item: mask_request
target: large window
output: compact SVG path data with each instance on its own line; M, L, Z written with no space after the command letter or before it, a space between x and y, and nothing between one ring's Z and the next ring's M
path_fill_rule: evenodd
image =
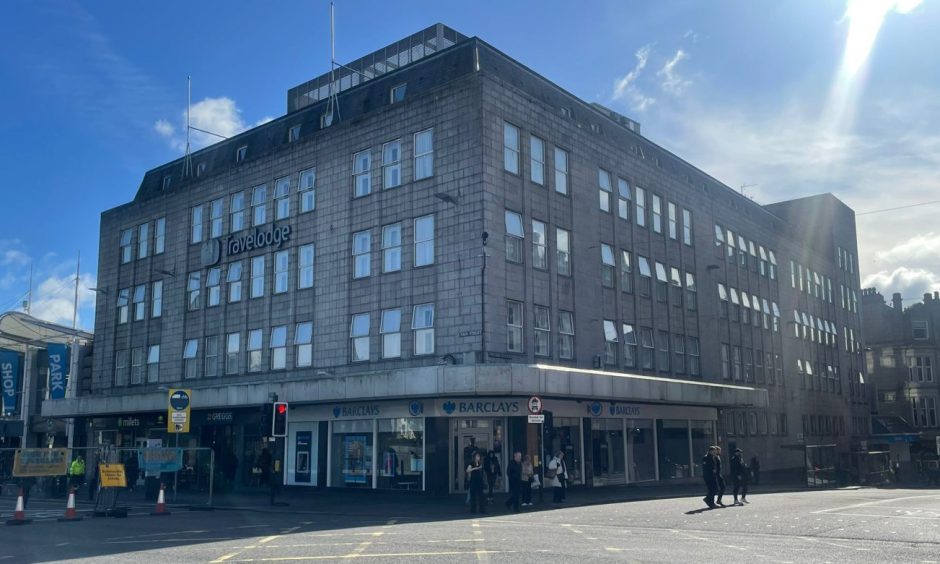
M617 366L618 361L617 357L618 353L619 341L618 334L616 327L615 321L611 320L603 320L603 328L605 344L604 353L604 366Z
M692 420L690 429L691 433L694 471L696 477L701 477L703 473L700 462L709 447L716 444L715 435L715 423L711 421ZM730 467L730 456L734 453L728 453L728 463Z
M681 479L691 477L690 445L689 434L689 424L687 420L657 420L658 447L660 476L661 480Z
M559 311L558 324L559 342L559 358L569 360L574 358L574 345L575 327L573 317L573 313L569 311Z
M523 308L523 304L517 301L507 300L507 351L520 353L523 352L524 319Z
M210 215L210 238L218 238L222 236L223 230L223 199L217 199L209 203Z
M700 350L699 339L696 337L687 337L688 370L689 376L699 376L701 372Z
M371 193L371 152L367 150L355 154L353 157L353 169L354 197L362 197Z
M263 329L255 329L248 332L248 340L247 344L248 358L248 372L260 372L263 368L262 358L263 352Z
M166 224L166 218L159 218L155 220L155 232L154 251L154 255L162 254L165 250Z
M364 420L341 420L332 422L330 485L334 487L371 488L373 480L373 426L375 420L370 419Z
M253 188L251 205L252 211L252 225L255 226L263 225L267 220L266 208L267 190L266 185L261 185Z
M424 418L419 418L378 419L378 460L379 466L377 487L381 489L393 488L398 489L422 489L425 469L424 440Z
M271 369L276 370L285 369L287 365L287 325L273 327L271 330L269 345L271 358Z
M384 144L382 150L383 188L386 189L400 186L402 182L401 167L401 140L396 140Z
M130 288L124 288L119 290L116 302L117 318L117 323L122 324L127 323L129 318L129 310Z
M655 194L651 194L652 204L652 223L653 231L656 233L662 234L663 231L662 226L662 201L661 197Z
M604 287L613 288L615 281L616 263L613 248L609 245L605 244L601 244L602 272L602 284Z
M146 302L145 303L146 285L137 285L134 290L133 300L134 308L134 321L140 321L145 319Z
M434 173L433 134L433 130L429 129L424 131L416 133L414 137L414 181L432 177Z
M519 174L520 138L520 133L518 128L508 123L504 123L504 170L515 174Z
M289 251L285 250L274 253L274 293L276 294L288 292L289 287L289 276L290 268Z
M382 340L382 358L397 358L401 356L401 310L398 308L382 311L380 326L380 332Z
M229 264L226 282L228 285L228 299L229 303L234 303L241 300L242 292L242 261L237 261Z
M618 216L622 219L629 221L630 217L631 187L625 179L618 178Z
M215 377L219 375L219 336L217 335L205 337L205 377Z
M534 268L546 270L548 268L547 257L547 229L545 223L533 219L532 226L532 237L533 251L532 263Z
M568 194L568 155L567 151L556 147L554 150L554 188L556 192L563 194Z
M640 367L645 370L653 370L654 366L654 351L653 330L649 328L640 328L640 335L641 350L640 363Z
M302 322L296 324L294 344L296 348L295 352L296 356L295 362L297 367L308 367L312 365L312 322Z
M275 192L274 196L275 214L275 219L280 220L287 219L290 214L290 177L283 177L275 181Z
M370 357L370 314L365 313L363 314L357 314L352 316L350 334L352 349L352 362L361 362L368 361Z
M199 309L201 306L201 272L193 272L188 275L187 290L187 309L191 311Z
M668 223L668 235L670 239L676 240L678 237L678 221L676 204L669 202L667 203L668 217L667 215Z
M656 463L654 429L652 419L626 419L627 435L628 482L635 482L656 480Z
M161 345L152 345L148 347L147 364L147 383L154 383L159 381L160 346Z
M414 353L416 356L421 355L429 355L434 353L435 349L434 320L434 304L422 304L414 307L412 322L412 329L414 332Z
M143 223L138 228L138 259L142 259L148 257L149 245L149 233L150 223Z
M225 373L228 375L238 374L240 370L240 333L232 333L227 335L226 344L226 356Z
M691 211L683 208L682 211L682 218L683 240L684 245L692 246L692 222Z
M651 284L652 274L648 258L638 255L639 275L639 292L642 297L651 297Z
M211 307L220 305L221 299L221 267L214 267L209 269L206 279L207 299L207 305Z
M622 292L633 293L632 261L631 253L625 250L621 250L621 259L620 282Z
M571 275L570 237L570 232L560 228L556 228L556 242L557 270L558 274L565 275Z
M506 235L506 259L511 262L521 263L523 255L524 230L521 215L507 210L505 213Z
M153 282L151 294L151 318L157 318L162 316L163 287L163 283L162 279L157 281Z
M203 225L203 217L204 207L200 205L192 208L191 213L191 238L190 242L194 244L202 242L204 230Z
M313 244L299 246L298 253L298 289L312 288L314 284L314 270L315 248Z
M539 138L534 136L530 136L530 176L533 183L540 185L544 185L545 167L545 161L544 142Z
M434 219L434 215L428 215L415 219L414 224L414 262L416 268L433 264L435 260L434 231L435 233Z
M550 356L550 308L536 305L534 308L534 317L533 321L534 331L534 354L537 356Z
M129 263L133 257L132 251L133 252L132 242L133 238L133 229L126 229L121 232L120 244L121 256L121 263L124 264Z
M245 197L243 191L232 195L230 210L230 228L232 233L234 233L242 230L246 227L245 218Z
M253 298L258 298L263 296L265 292L265 255L254 257L251 260L251 274L250 297Z
M316 201L315 185L316 181L316 169L312 168L300 172L299 192L300 200L300 213L313 211L315 209Z
M611 176L609 172L603 169L598 169L599 201L599 209L604 212L611 212L611 205L612 187Z
M371 231L365 231L354 233L353 238L353 249L354 267L353 278L361 278L370 276L371 270Z
M383 272L387 273L401 270L401 224L398 223L384 226L382 232Z
M646 226L646 190L637 186L635 189L635 195L636 225L642 227Z
M633 325L627 324L622 324L623 344L624 366L628 368L636 368L637 362L637 337Z
M185 342L183 351L184 371L184 378L189 379L194 379L198 377L199 364L198 353L198 339L190 339Z

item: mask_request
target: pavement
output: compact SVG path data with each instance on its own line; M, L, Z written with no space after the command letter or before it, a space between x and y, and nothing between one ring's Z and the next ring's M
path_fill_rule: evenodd
M499 495L486 515L470 515L460 499L413 497L411 503L401 496L368 495L346 496L344 504L300 505L263 510L232 509L200 512L175 509L169 517L151 517L147 508L133 509L127 519L98 518L70 524L40 517L49 502L31 500L29 510L38 519L29 525L0 528L0 562L123 562L142 558L153 564L176 562L303 562L366 559L372 562L529 562L540 560L591 562L813 562L940 562L940 490L851 488L838 490L754 491L747 505L705 510L700 493L597 504L585 499L556 507L547 501L517 514L505 511Z

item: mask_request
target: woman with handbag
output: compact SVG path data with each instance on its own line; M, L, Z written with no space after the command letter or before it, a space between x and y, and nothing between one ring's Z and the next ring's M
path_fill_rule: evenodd
M530 455L526 454L523 458L521 475L522 485L522 506L532 506L531 497L534 486L533 482L534 470Z
M548 464L545 473L545 487L549 487L553 488L553 503L557 504L562 502L564 498L564 487L562 481L565 470L563 462L564 453L559 450Z
M485 480L484 471L480 453L475 451L472 459L472 463L467 467L466 472L468 478L469 488L469 497L471 513L485 513L485 502L484 498Z

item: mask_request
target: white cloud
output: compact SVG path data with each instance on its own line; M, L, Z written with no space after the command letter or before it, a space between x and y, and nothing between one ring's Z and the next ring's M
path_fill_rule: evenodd
M687 88L691 85L691 81L686 80L681 77L675 67L683 60L688 58L688 54L679 48L673 58L666 62L661 70L657 72L657 76L663 79L661 85L663 90L674 95L680 95Z
M192 105L190 113L190 122L192 127L218 134L214 135L195 130L191 131L190 140L192 150L196 150L212 144L222 140L218 135L226 137L232 137L246 130L271 121L273 118L267 116L251 124L246 123L242 116L242 111L232 99L224 96L216 98L207 98ZM155 131L169 142L171 147L179 151L184 151L186 146L186 113L185 109L180 112L178 119L178 127L166 119L159 119L153 126Z
M697 43L699 36L694 30L690 29L686 31L687 32L683 35L683 39L687 39L691 41L693 43Z
M68 326L72 325L74 297L74 275L61 277L57 276L51 276L42 281L34 291L30 314L40 319ZM93 323L84 318L83 314L93 315L96 299L96 292L90 290L95 284L95 277L88 273L82 273L79 279L79 287L78 302L79 310L78 327L88 327Z
M865 277L862 282L863 287L875 287L885 296L889 296L896 292L901 294L903 298L911 303L921 300L924 293L940 291L940 275L923 269L912 269L904 267L900 267L891 271L880 271Z
M636 87L636 82L643 70L647 64L651 50L651 45L646 45L637 50L634 55L637 61L633 70L615 81L612 100L620 100L628 96L634 110L643 111L655 103L655 99L644 94Z
M175 133L175 127L166 120L160 119L154 125L154 130L159 134L164 137L168 138L172 138Z
M940 235L930 232L923 235L916 235L884 251L879 251L874 254L879 260L894 263L905 263L909 265L916 263L925 263L936 266L940 266Z

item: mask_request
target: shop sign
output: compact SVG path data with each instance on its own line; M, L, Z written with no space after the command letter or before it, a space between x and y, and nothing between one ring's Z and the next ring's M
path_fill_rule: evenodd
M139 418L133 417L123 417L117 419L117 428L141 428L141 422Z
M503 401L495 400L448 400L441 403L441 408L446 415L514 415L521 414L522 409L520 400L507 400Z
M528 423L541 424L545 422L545 414L539 414L535 415L531 414L528 417Z
M182 449L178 448L147 448L138 450L138 461L140 469L150 475L165 472L175 472L181 469L183 465Z
M234 419L234 414L230 411L225 412L211 412L206 414L206 423L232 423Z
M611 403L608 410L609 415L616 417L637 417L641 415L641 410L639 406L633 405L619 404Z
M68 376L67 371L69 360L69 351L67 345L63 344L49 344L47 347L49 371L50 400L64 399L65 397Z
M537 396L533 396L529 398L527 405L530 414L540 414L542 410L542 400Z
M46 448L37 448L33 449L17 449L14 458L13 477L61 476L67 474L69 455L69 449L65 448L50 449Z
M253 233L240 236L230 236L226 242L226 256L233 256L248 251L259 249L270 246L276 246L279 250L284 243L290 239L291 229L290 225L276 226L273 223L269 229L262 231L256 228Z
M189 431L191 416L191 390L187 389L169 389L168 394L168 432L173 433L188 433Z
M20 362L20 354L14 351L0 350L0 384L2 395L2 410L3 414L15 414L18 412L17 407L17 396L19 384Z
M332 412L334 418L341 418L352 417L356 418L369 417L375 417L380 415L381 411L379 405L373 404L369 404L365 405L354 405L348 406L342 405L333 407Z
M415 400L409 403L409 414L414 417L422 415L424 411L423 403Z
M124 464L99 464L99 477L101 487L105 487L126 488L126 478Z

